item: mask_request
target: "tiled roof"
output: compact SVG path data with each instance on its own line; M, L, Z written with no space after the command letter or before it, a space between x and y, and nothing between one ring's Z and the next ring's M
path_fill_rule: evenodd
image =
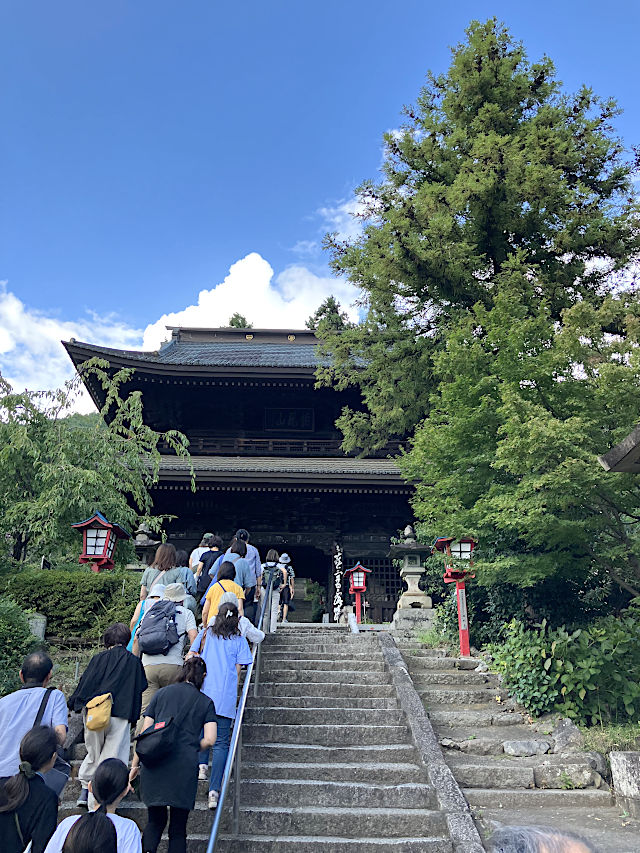
M319 363L316 354L316 344L289 344L262 342L235 342L227 341L193 342L172 340L166 344L157 352L146 352L131 350L119 350L75 341L70 347L90 350L92 355L136 361L152 365L186 365L219 367L278 367L315 369Z
M194 456L190 458L197 476L198 472L243 473L268 473L325 475L359 475L401 478L401 474L395 462L389 459L321 458L245 457L206 456ZM160 467L161 472L188 472L190 463L179 457L164 455Z

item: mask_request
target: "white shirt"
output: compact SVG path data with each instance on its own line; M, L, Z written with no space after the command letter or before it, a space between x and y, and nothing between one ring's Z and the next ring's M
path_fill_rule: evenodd
M246 638L248 642L255 643L259 643L263 641L265 637L265 633L254 626L252 622L247 617L241 616L239 622L239 628L242 636Z
M211 550L209 546L199 546L192 551L190 557L190 567L194 572L200 560L200 558L206 551Z
M117 838L117 853L142 853L141 836L140 831L133 820L109 813L108 816L115 826ZM74 823L79 819L82 815L71 815L63 820L58 826L45 849L45 853L61 853L66 837Z

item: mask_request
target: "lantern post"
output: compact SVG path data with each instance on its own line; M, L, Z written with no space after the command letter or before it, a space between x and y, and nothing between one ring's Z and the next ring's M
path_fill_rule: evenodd
M450 537L438 537L433 544L432 550L441 552L444 557L445 571L443 578L445 583L456 583L456 589L460 650L461 657L470 657L470 648L469 627L466 597L465 581L466 577L475 578L473 574L453 562L453 558L468 560L470 568L472 564L472 553L475 546L475 541L469 537L464 537L457 541Z
M356 612L356 622L360 625L362 618L362 597L366 590L367 574L371 573L370 569L365 568L359 561L355 566L345 572L345 577L349 577L349 594L355 594Z
M124 528L117 524L109 522L100 512L96 512L93 516L85 521L70 525L75 529L81 530L83 534L83 549L79 559L79 563L91 563L91 570L97 573L103 568L110 569L114 568L113 554L118 539L130 539L130 535Z

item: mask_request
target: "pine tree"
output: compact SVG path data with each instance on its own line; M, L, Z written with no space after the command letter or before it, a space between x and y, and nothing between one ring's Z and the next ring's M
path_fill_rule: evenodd
M254 327L244 316L237 312L236 312L229 318L228 326L232 328L245 329L250 329Z
M305 323L307 329L317 331L320 327L334 331L340 331L353 326L345 312L341 310L341 306L334 296L330 295L321 304Z
M601 99L585 86L574 95L564 95L549 58L530 63L523 47L494 20L469 25L466 42L455 47L448 73L430 76L415 105L405 110L406 122L400 131L386 134L383 180L363 183L357 193L365 214L362 238L343 242L334 235L327 238L334 270L359 286L368 316L357 328L338 333L330 328L319 330L332 366L319 369L319 381L341 387L358 384L368 411L344 413L339 422L346 450L379 448L394 436L406 437L429 411L430 396L437 381L433 366L447 339L447 327L478 305L490 311L499 293L501 276L515 265L532 284L530 298L533 305L544 302L551 319L558 322L564 310L581 301L599 307L610 288L612 277L624 269L639 248L638 209L632 193L632 165L625 160L623 145L611 128L618 109L613 99Z

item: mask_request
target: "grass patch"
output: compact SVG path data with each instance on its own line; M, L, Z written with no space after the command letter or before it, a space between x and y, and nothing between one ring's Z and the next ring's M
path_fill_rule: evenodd
M71 649L60 646L52 646L47 650L54 664L51 686L61 690L67 698L71 695L91 658L104 648L97 645L93 647Z
M427 648L438 649L445 649L451 654L456 654L456 650L449 640L443 633L440 627L437 624L429 628L416 631L415 639Z
M607 754L611 751L640 751L640 722L619 724L612 724L600 726L580 726L581 730L585 738L585 749Z

